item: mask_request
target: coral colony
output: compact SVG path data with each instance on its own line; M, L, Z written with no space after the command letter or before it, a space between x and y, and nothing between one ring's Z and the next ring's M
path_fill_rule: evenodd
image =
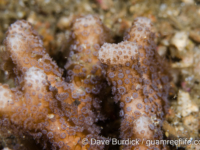
M34 138L36 142L41 144L44 149L56 149L65 150L70 149L74 150L97 149L97 150L104 149L105 144L91 144L91 139L101 140L105 140L108 138L101 136L101 127L95 123L99 120L105 119L101 113L101 103L103 100L100 95L104 95L103 90L108 87L112 88L112 93L114 101L120 105L121 110L118 112L121 117L120 135L118 139L131 140L138 139L139 145L122 145L123 149L157 150L166 149L164 145L146 145L145 140L163 139L161 127L168 108L168 102L167 97L169 89L169 80L166 63L162 59L156 52L156 47L154 40L155 35L152 31L152 25L149 19L140 17L134 20L132 27L126 31L123 42L116 44L112 44L112 35L109 29L104 26L99 18L91 15L87 15L75 19L72 24L72 29L71 38L68 40L70 52L68 61L65 66L67 73L67 78L62 78L63 69L59 68L46 52L40 37L30 24L24 20L18 21L11 25L6 34L6 38L4 42L6 49L4 62L2 66L5 70L12 65L16 78L16 88L10 88L6 85L0 85L0 120L1 132L10 132L21 137L25 136L29 136ZM88 139L86 143L81 140Z

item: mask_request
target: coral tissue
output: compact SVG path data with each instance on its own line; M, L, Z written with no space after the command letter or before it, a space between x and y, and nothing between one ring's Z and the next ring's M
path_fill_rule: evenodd
M96 114L92 109L94 108L92 104L97 104L94 106L98 107L98 103L95 103L95 98L88 94L86 88L79 88L75 81L71 83L66 83L62 77L62 71L52 59L48 55L43 47L42 41L37 33L27 21L16 21L9 29L5 41L7 55L11 57L15 67L16 80L18 87L11 89L5 85L0 85L0 101L1 105L0 113L2 130L5 129L20 135L32 136L34 139L42 144L44 148L48 148L47 142L51 143L51 149L86 149L90 148L95 149L102 149L104 145L98 145L82 144L81 140L84 138L88 138L103 139L99 135L101 129L94 124L96 120ZM90 24L95 22L98 19L99 23L98 27L95 31L98 33L90 35L90 39L95 39L99 36L104 33L100 20L97 18L90 17ZM83 72L90 71L86 70L80 65ZM87 26L87 17L83 26ZM8 63L9 59L4 61L4 65ZM88 42L86 40L79 42ZM99 42L95 40L93 42Z
M120 137L123 139L138 139L140 142L140 144L136 146L128 145L123 146L128 149L134 148L144 150L155 148L153 149L162 149L162 145L145 145L147 139L148 140L162 139L163 137L161 129L164 116L164 110L167 111L167 97L169 89L169 79L166 66L156 51L154 40L155 35L152 31L152 26L150 20L141 17L136 19L133 23L132 27L128 30L124 37L124 41L118 44L111 44L105 43L99 51L99 60L104 64L104 68L106 71L107 80L112 86L112 93L114 94L114 98L115 102L119 102L121 108L120 115L123 118L121 123L120 132Z
M92 145L90 142L83 144L82 139L86 138L90 141L91 138L100 139L106 139L100 135L101 129L95 122L105 119L101 113L101 101L103 101L102 95L106 95L102 91L108 86L112 87L112 93L115 102L121 106L120 115L122 117L119 138L124 139L139 139L140 145L124 145L123 149L139 149L143 150L152 149L166 149L161 145L145 145L146 140L162 139L163 135L161 129L165 114L168 108L169 77L166 64L161 57L157 54L154 39L155 35L152 31L151 21L146 18L137 18L133 23L132 27L128 29L124 37L124 41L118 44L108 44L113 41L111 32L104 26L99 18L91 15L77 17L73 22L71 36L68 42L70 51L68 61L65 66L67 73L67 78L62 77L63 71L51 58L43 47L43 43L40 37L30 24L24 20L18 21L11 25L6 34L6 38L4 42L6 49L4 62L2 66L5 71L8 65L12 64L14 73L16 77L16 87L11 89L6 85L0 85L0 132L9 134L11 133L21 138L32 137L46 149L76 150L93 149L104 149L104 145Z

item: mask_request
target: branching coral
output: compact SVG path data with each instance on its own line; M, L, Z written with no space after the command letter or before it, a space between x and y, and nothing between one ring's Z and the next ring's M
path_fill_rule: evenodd
M70 52L69 56L68 61L65 66L65 69L69 71L67 71L67 81L72 82L76 86L79 91L84 91L88 97L82 101L87 101L91 103L97 112L100 107L99 103L101 102L99 95L102 88L106 86L104 80L102 72L101 64L97 58L98 52L103 43L108 42L112 42L112 38L110 30L105 26L104 26L99 18L91 15L86 16L80 17L74 20L72 24L72 29L71 36L68 42L70 46ZM98 114L98 119L103 119L100 115L102 114ZM94 101L90 101L91 98Z
M3 68L6 69L11 60L15 67L14 71L16 78L17 87L11 89L6 85L0 85L0 120L1 130L6 129L16 135L22 135L31 136L45 148L49 148L48 142L52 143L50 149L103 149L104 145L95 145L82 143L82 138L88 138L89 142L91 138L100 139L106 139L100 136L100 128L94 123L103 118L100 112L100 106L102 91L107 85L112 85L112 92L115 102L120 102L121 109L120 114L122 118L120 132L120 138L125 139L129 138L134 139L162 139L162 133L161 128L164 117L163 106L167 111L167 97L169 89L169 79L165 64L156 52L154 40L154 35L151 30L152 26L149 20L145 18L138 18L127 32L124 38L125 41L118 44L107 44L113 41L110 31L104 26L98 17L90 15L77 18L73 21L71 37L68 43L70 43L70 54L66 65L67 75L66 79L62 77L63 70L58 67L45 51L41 38L28 22L24 21L18 21L11 25L9 29L5 40L6 50L6 56L11 56L5 58ZM145 144L141 144L133 148L148 149ZM152 147L161 149L163 146L150 146ZM126 145L124 148L130 149L131 145Z
M107 79L112 85L112 91L115 96L114 98L116 102L120 101L120 106L122 109L120 112L121 117L123 117L121 124L121 138L126 139L130 138L139 140L140 144L133 147L135 148L144 149L157 148L161 149L161 146L154 146L156 145L146 146L145 143L146 140L162 139L163 135L162 134L161 128L164 117L163 106L167 111L167 97L169 89L169 80L167 68L161 58L157 53L155 48L154 37L154 33L152 33L151 21L146 18L137 18L134 22L132 27L128 30L124 38L126 40L118 44L104 44L99 51L99 60L106 65L104 67L107 74ZM125 148L131 149L132 145L125 145Z
M72 83L66 83L61 76L62 75L62 71L52 59L47 54L42 46L42 41L30 24L24 21L18 21L12 25L8 31L5 43L7 50L7 52L11 57L16 67L17 72L16 73L18 80L19 87L11 90L6 86L2 84L1 103L3 104L1 110L2 121L4 126L14 125L21 132L25 131L26 134L34 136L37 140L44 138L42 141L45 143L48 139L54 147L59 147L65 149L69 147L72 149L86 149L88 145L85 146L80 142L82 138L86 137L90 139L91 137L99 139L98 135L100 131L98 127L93 124L96 118L94 113L91 109L91 104L92 98L85 94L85 91L79 89ZM100 148L102 146L96 146Z
M74 78L72 80L78 85L82 85L86 86L90 85L97 85L97 83L102 83L98 80L101 80L101 71L100 62L99 62L97 57L98 53L98 51L102 45L106 42L112 42L112 38L111 35L110 30L105 27L102 23L99 18L96 17L91 15L88 15L84 17L78 18L73 22L72 29L71 37L69 41L71 43L70 50L70 56L68 60L68 62L65 67L67 69L73 66L73 70L69 70L68 73L68 77ZM90 89L87 90L90 91L94 94L100 93L98 91L94 90L94 86L92 87L90 86Z

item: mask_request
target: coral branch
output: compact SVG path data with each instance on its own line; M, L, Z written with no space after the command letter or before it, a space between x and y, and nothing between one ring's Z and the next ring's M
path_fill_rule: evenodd
M52 82L50 83L55 86L55 82L61 80L62 74L62 69L58 68L57 64L50 58L43 47L43 43L40 37L36 31L33 28L30 23L27 22L22 20L23 21L18 21L11 25L8 30L6 34L7 35L5 41L4 39L4 43L6 46L7 51L13 62L17 67L16 66L15 72L18 76L22 73L26 72L28 68L29 68L33 66L40 68L45 71L48 77L48 80Z
M89 15L85 16L79 17L74 20L72 25L72 29L71 36L68 42L70 43L70 53L67 64L65 66L66 69L68 69L67 74L67 80L73 83L79 91L83 91L86 95L86 99L81 99L81 101L87 101L87 105L89 102L95 109L97 112L100 108L99 102L101 102L100 97L100 92L102 88L105 88L105 81L101 67L101 64L97 58L98 52L103 43L108 42L112 42L111 31L102 24L101 20L96 16ZM99 119L103 119L101 114L98 114L97 120ZM84 105L80 105L79 108L85 107Z
M161 149L162 146L153 146L155 145L148 146L144 144L146 140L162 139L162 133L161 128L163 120L164 114L163 107L167 108L167 97L169 89L169 79L167 69L164 64L164 63L156 52L154 40L154 35L151 30L151 25L150 21L146 18L137 18L133 23L133 25L127 32L124 38L127 41L116 44L109 44L105 43L99 51L99 60L106 65L104 67L107 73L107 79L112 85L112 91L115 96L114 98L116 102L120 101L120 106L122 109L120 112L120 116L123 117L121 125L121 131L120 135L122 139L128 139L128 138L140 140L140 145L132 147L133 148L139 148L145 150L149 148L157 148ZM124 148L131 149L132 145L126 145Z
M3 123L2 126L12 131L13 133L31 136L35 138L38 142L43 143L44 148L47 148L47 140L52 144L51 149L59 148L62 149L81 149L96 148L101 149L105 146L99 145L95 145L93 146L89 144L85 145L81 143L82 138L89 138L103 139L99 136L100 130L94 123L96 117L94 113L91 109L91 103L85 101L88 97L83 90L81 90L73 83L65 83L62 77L62 71L46 52L44 48L41 40L37 33L27 21L18 21L9 28L5 42L8 55L11 57L13 62L16 66L15 72L17 76L19 86L14 89L9 89L8 86L2 85L0 86L2 95L0 99L1 104L2 104L0 112L1 119Z

